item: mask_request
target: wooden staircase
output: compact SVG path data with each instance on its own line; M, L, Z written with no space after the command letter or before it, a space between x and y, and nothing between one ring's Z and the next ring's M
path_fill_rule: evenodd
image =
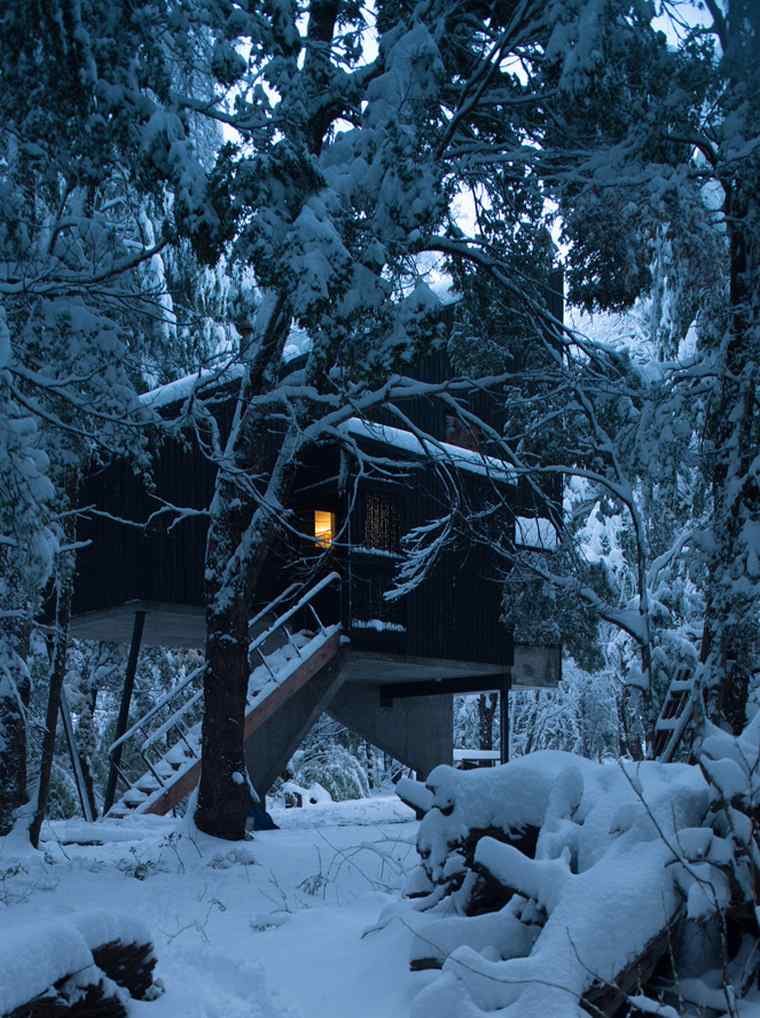
M109 752L113 761L114 751L121 746L121 761L116 769L124 792L107 813L109 818L122 818L131 814L165 814L190 793L199 781L202 763L201 738L202 685L204 665L189 675L111 745ZM246 740L337 655L340 644L341 625L324 625L314 606L314 599L327 587L340 582L339 574L331 573L308 591L289 608L276 614L299 587L292 585L250 621L251 642L248 657L259 662L251 672L247 695L244 736Z

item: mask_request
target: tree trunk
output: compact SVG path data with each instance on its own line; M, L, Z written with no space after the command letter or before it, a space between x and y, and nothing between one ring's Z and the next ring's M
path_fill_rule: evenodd
M708 685L718 690L714 702L719 716L737 735L746 723L746 708L750 674L758 644L757 600L758 596L757 548L752 546L760 510L760 486L756 463L760 435L755 407L760 351L760 179L755 159L728 159L719 167L718 176L723 189L729 260L729 307L719 395L708 429L712 446L713 534L716 550L710 562L701 655ZM756 95L760 82L757 54L760 43L760 9L754 0L729 0L724 23L723 63L730 92L740 102L735 129L741 139L742 117L757 115L745 97ZM733 142L729 132L726 147Z
M0 837L9 833L14 823L15 811L27 801L27 744L26 711L31 697L31 682L26 664L29 640L29 622L21 617L10 616L0 623L0 736ZM0 602L0 608L13 613L29 607L23 595L24 586L13 561L13 549L0 547L0 564L4 590Z
M758 367L754 349L760 324L753 287L760 270L749 231L760 215L756 200L737 185L731 189L727 183L727 212L729 223L731 324L722 373L720 396L713 420L713 529L717 548L710 571L701 656L707 667L708 682L719 690L715 701L719 717L738 735L745 725L750 676L757 647L756 597L757 581L751 561L757 552L751 548L751 531L760 517L760 492L754 461L757 455L757 424L754 406Z
M226 611L208 610L207 616L206 667L204 678L204 711L202 737L203 764L195 822L200 829L211 835L230 840L244 838L246 819L251 803L247 782L243 739L245 704L248 678L247 633L248 610L244 599L236 598Z
M481 693L478 698L478 721L480 750L493 751L493 736L494 720L498 704L498 693Z
M58 717L60 712L61 692L65 678L71 608L75 569L76 554L74 550L62 552L59 556L56 583L55 640L50 672L45 732L41 757L36 808L29 834L32 845L38 848L42 824L46 814L55 748L55 743ZM66 516L64 527L64 539L67 544L73 543L75 536L75 516Z
M0 644L0 655L5 659L0 665L0 837L9 833L13 826L15 811L27 801L27 755L26 708L29 698L30 681L25 662L14 645L15 641L6 638Z
M235 465L230 473L220 464L212 507L206 553L207 643L204 679L203 760L195 822L207 834L227 839L243 838L250 801L244 754L244 721L248 676L248 617L252 597L279 528L272 508L284 509L288 503L301 446L300 419L291 424L273 464L266 462L266 442L259 441L269 422L260 420L250 406L250 399L273 385L281 370L282 354L292 319L289 295L281 290L272 301L265 301L259 312L258 344L251 342L248 348L252 353L242 390L238 413L226 445L224 461ZM312 0L306 32L311 43L304 68L307 90L323 109L324 61L334 35L339 6L336 0ZM317 157L333 117L319 115L309 121L304 142ZM239 472L270 477L263 499L251 509L250 491L239 482ZM317 373L325 368L313 363L312 368Z
M644 751L642 745L642 727L640 713L634 701L631 686L626 686L623 691L620 710L627 753L634 761L644 761ZM640 697L641 691L636 689L636 695Z
M365 768L367 776L369 789L374 789L377 783L375 775L374 756L373 746L365 738L364 742Z
M219 467L206 548L206 603L207 631L202 744L203 762L195 821L199 828L210 835L230 840L243 839L251 800L247 782L244 749L245 706L249 674L248 655L248 622L253 595L278 532L279 520L269 507L287 505L298 462L302 438L298 425L290 425L272 462L258 431L267 423L251 419L245 409L234 423L227 445L228 462L235 463L231 472ZM279 365L290 322L285 299L280 296L272 308L259 351L242 394L241 406L266 385L267 364ZM259 503L246 498L238 476L244 471L250 475L269 476L266 489Z
M532 752L536 740L537 732L537 723L539 711L539 690L532 690L530 694L530 708L526 708L525 713L528 716L526 722L526 742L523 751L523 756Z

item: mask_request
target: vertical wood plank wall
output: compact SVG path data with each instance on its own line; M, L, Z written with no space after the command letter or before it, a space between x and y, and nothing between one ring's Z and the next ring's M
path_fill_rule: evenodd
M507 633L501 620L501 592L496 565L485 546L468 544L464 537L457 547L445 553L429 579L402 601L388 606L377 594L392 583L395 562L389 557L349 554L349 537L320 566L340 569L352 587L342 595L344 624L351 626L353 619L381 618L396 626L384 631L355 627L351 633L354 646L394 653L506 664L509 654ZM144 531L97 515L80 522L79 539L93 542L79 553L73 612L110 608L134 599L190 605L203 605L203 569L207 523L205 517L190 518L169 532L161 520ZM194 437L183 440L165 439L156 451L152 489L168 502L199 509L209 506L216 469L202 454ZM350 526L350 542L362 545L367 496L375 493L395 504L404 532L446 511L446 494L430 466L423 465L410 485L364 482ZM116 517L143 522L162 505L125 461L117 461L92 472L81 485L80 506L92 505ZM308 533L314 508L336 512L340 524L345 515L346 500L338 490L339 450L327 445L313 450L301 468L293 504L296 522ZM314 546L288 537L274 554L256 603L264 603L296 578L306 579L317 558ZM417 398L404 405L404 412L430 434L446 439L446 416L442 403ZM414 376L427 381L444 380L451 369L443 345L423 356L415 366ZM488 497L488 483L473 476L462 479L462 490L473 502ZM477 396L472 407L498 424L498 412L485 396ZM516 515L527 496L522 487L510 489ZM380 422L401 426L401 422L386 411L376 417ZM221 403L220 418L229 422L233 402ZM561 498L561 483L557 481L546 493L549 498ZM540 515L541 506L523 505L523 514Z

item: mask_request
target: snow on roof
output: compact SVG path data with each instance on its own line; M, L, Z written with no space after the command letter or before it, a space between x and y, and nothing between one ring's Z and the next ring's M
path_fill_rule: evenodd
M241 364L234 364L223 370L202 370L172 381L143 394L139 398L141 403L147 407L155 410L186 399L195 391L201 389L208 383L222 384L241 377L243 368Z
M475 474L508 483L516 483L515 473L505 462L495 457L484 455L476 451L433 439L421 440L410 431L391 426L374 423L354 417L344 423L341 428L352 435L377 441L418 456L423 456Z
M549 550L555 550L557 546L557 532L551 520L542 517L532 518L518 516L515 520L516 528L515 541L517 545L533 548L537 548Z
M187 399L195 390L199 390L209 383L220 385L241 378L243 371L243 364L233 363L224 368L212 369L203 369L159 386L140 396L140 402L151 409L158 409L179 401ZM292 328L283 351L282 362L286 364L307 352L311 345L311 338L301 328Z
M340 429L352 435L377 441L417 456L422 456L462 470L505 483L516 484L516 474L505 462L497 458L432 438L423 440L407 430L391 426L378 424L354 417L344 423ZM242 365L233 365L221 372L205 371L196 373L163 385L140 396L140 400L146 407L155 410L189 398L194 391L200 390L208 383L222 384L240 377L242 373ZM543 547L555 547L548 541L555 530L548 520L526 520L526 529L532 533L537 523L541 525L535 533L543 535L541 541L522 540L526 544L538 543ZM556 535L551 539L556 543Z

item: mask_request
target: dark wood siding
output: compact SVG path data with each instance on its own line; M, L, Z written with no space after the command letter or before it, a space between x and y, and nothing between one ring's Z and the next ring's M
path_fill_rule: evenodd
M329 619L340 612L356 648L417 656L499 663L508 662L508 636L500 622L501 590L487 547L470 545L463 533L459 544L445 553L426 582L400 601L388 603L383 595L394 584L400 535L448 511L447 494L432 468L424 464L405 484L363 480L348 527L328 554L285 527L266 568L252 611L262 606L294 580L309 582L331 568L339 569L344 578L339 608L337 592L327 592L321 608ZM97 515L81 520L79 538L92 543L79 553L74 613L113 607L132 599L200 606L203 602L203 574L207 525L205 516L187 519L169 531L161 518L144 531ZM195 438L166 438L156 450L152 489L121 461L92 472L82 483L80 505L93 505L112 516L143 522L163 504L152 492L166 502L198 509L207 508L213 495L215 467L204 457ZM299 470L291 505L293 529L312 534L314 509L335 511L339 530L346 521L347 493L339 488L341 453L333 444L312 448ZM435 400L413 399L402 407L415 423L437 438L446 438L446 408ZM444 380L450 372L443 347L423 357L415 372L424 381ZM465 474L460 479L463 494L475 503L488 497L491 483ZM477 409L497 424L496 410L486 397L476 397ZM217 411L222 427L229 426L234 401L220 402ZM398 427L403 423L386 412L378 419ZM389 507L387 521L382 518L383 500ZM513 504L517 503L518 491L511 488ZM376 448L387 457L388 446Z

